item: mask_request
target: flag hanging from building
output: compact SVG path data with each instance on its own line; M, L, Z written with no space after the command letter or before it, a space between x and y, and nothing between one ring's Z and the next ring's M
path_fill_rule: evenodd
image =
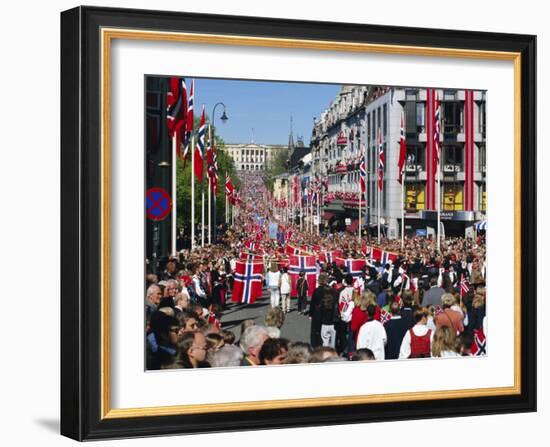
M382 135L381 128L379 128L378 149L378 186L381 191L383 187L384 168L385 162L385 155L382 142Z
M464 133L465 137L464 150L464 172L465 176L464 187L464 198L463 202L465 211L474 211L474 152L474 92L470 90L465 90L464 115Z
M300 272L304 272L308 285L307 296L311 297L316 287L317 271L315 256L311 255L290 255L290 262L289 273L291 280L291 296L295 298L298 294L296 285L299 277Z
M183 142L184 150L182 158L183 158L183 168L185 168L185 163L189 156L190 147L191 143L191 135L193 131L194 125L194 80L192 80L190 94L187 101L187 106L186 119L184 140ZM186 93L186 87L184 82L183 87Z
M404 126L404 113L401 114L400 137L400 146L398 162L398 182L401 184L403 180L404 170L405 170L406 154L406 144Z
M426 171L427 175L426 184L426 193L425 202L427 210L433 210L437 209L436 196L436 180L439 162L440 142L440 104L437 93L435 89L426 89Z
M203 104L198 137L197 144L195 149L194 162L194 172L198 182L202 182L203 176L203 171L205 148L205 134L206 130L205 123L205 108Z
M255 263L239 261L236 261L236 264L234 276L234 283L232 301L249 304L253 304L256 299L262 295L263 269L263 263Z
M360 165L360 183L362 198L361 196L362 201L363 201L365 197L364 197L366 190L366 182L367 178L366 165L366 151L363 151L361 158Z

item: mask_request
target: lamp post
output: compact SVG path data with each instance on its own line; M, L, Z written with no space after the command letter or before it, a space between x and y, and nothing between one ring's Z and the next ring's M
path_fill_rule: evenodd
M209 232L215 244L216 238L216 229L217 225L216 220L216 197L213 193L213 206L212 205L212 199L210 200L208 205L212 207L212 211L209 214L209 218L213 224L214 230L210 224L209 228ZM213 107L212 115L211 115L213 131L212 129L212 138L214 142L215 122L215 114L217 106L223 106L223 112L220 118L223 124L229 119L226 113L227 106L222 102L217 102ZM214 146L212 141L212 151Z

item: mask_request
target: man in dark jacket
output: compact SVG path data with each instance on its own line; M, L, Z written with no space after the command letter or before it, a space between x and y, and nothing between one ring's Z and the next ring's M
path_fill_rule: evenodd
M311 320L310 339L310 343L313 348L315 348L322 345L321 332L320 307L322 303L323 296L328 293L332 293L332 289L328 285L328 275L325 273L320 273L318 281L319 285L312 294L312 296L308 313Z
M387 321L384 327L386 331L387 341L385 348L385 359L397 359L399 356L400 349L403 338L408 329L408 322L401 317L400 312L400 307L399 302L395 301L391 303L390 311L391 309L391 317L389 321Z

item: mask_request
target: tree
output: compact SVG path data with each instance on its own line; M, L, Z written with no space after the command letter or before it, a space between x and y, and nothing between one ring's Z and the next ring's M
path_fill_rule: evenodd
M184 170L182 160L177 160L177 224L179 228L185 228L186 232L190 230L191 210L191 171L192 167L191 154L189 154L189 158L186 163ZM218 180L219 178L218 192L216 195L216 219L218 224L225 221L225 176L227 172L230 175L235 186L240 186L240 182L237 177L233 161L223 150L224 143L223 140L217 137L217 148ZM208 195L208 179L205 165L204 169L203 186L195 181L195 224L200 223L201 219L201 188L204 188L206 202ZM194 127L198 132L200 119L196 117ZM195 145L198 137L195 134ZM216 128L212 128L213 136ZM205 201L205 205L206 211L208 206Z
M275 177L283 173L288 172L288 151L282 150L277 152L272 163L268 167L265 173L265 179L266 187L273 193L273 186Z

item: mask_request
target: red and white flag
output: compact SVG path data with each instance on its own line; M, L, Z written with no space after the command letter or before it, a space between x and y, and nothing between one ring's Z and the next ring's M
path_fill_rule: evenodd
M401 185L403 178L404 173L406 158L406 144L404 126L404 113L402 113L401 116L400 139L400 146L398 162L398 181Z
M194 80L192 80L190 94L187 101L186 121L185 126L185 133L183 145L184 145L183 160L183 166L185 169L185 162L188 158L190 149L191 141L191 135L193 131L194 127ZM185 95L187 95L186 87L184 82L182 86L185 92Z
M308 285L307 297L311 297L315 288L316 288L317 272L315 256L311 255L291 255L290 258L289 274L291 279L291 296L297 296L297 290L296 286L300 272L304 272Z
M258 297L261 297L262 293L263 271L263 264L239 261L236 261L236 266L234 274L234 285L232 299L233 302L239 302L249 304L253 304Z
M206 131L205 120L205 108L203 104L197 144L195 149L194 162L194 172L198 182L202 182L205 150L205 135Z
M226 195L231 200L232 197L235 191L235 189L232 183L231 179L229 175L226 175L225 187L225 191Z
M379 128L378 149L378 186L381 191L383 187L383 183L385 164L385 155L383 146L382 141L382 137L381 128Z
M366 260L364 259L346 259L345 262L345 266L348 274L349 273L350 274L355 278L361 275L363 269L366 265Z

